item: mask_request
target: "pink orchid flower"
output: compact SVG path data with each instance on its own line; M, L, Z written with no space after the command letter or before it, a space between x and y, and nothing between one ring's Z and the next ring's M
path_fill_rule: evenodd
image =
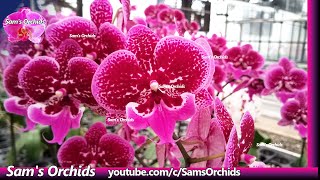
M98 66L95 62L87 58L82 58L82 49L74 40L68 39L61 44L57 50L55 59L47 56L39 56L28 62L19 72L19 85L32 100L36 102L28 107L28 116L33 122L51 126L54 136L52 140L47 142L60 144L62 143L70 128L80 128L80 122L84 109L79 105L82 103L89 106L98 106L92 95L90 86L93 75Z
M294 98L291 98L286 101L283 105L281 109L281 115L282 119L277 123L282 126L291 125L295 125L295 129L299 132L302 137L306 137L307 131L307 92L305 89L304 91L300 91L295 94Z
M174 130L176 121L189 119L195 112L195 99L194 94L207 84L210 67L210 63L205 59L206 53L201 46L194 42L180 37L167 37L160 40L149 28L141 25L136 25L128 31L127 50L119 50L109 55L101 64L95 74L92 83L92 91L94 96L98 103L108 111L127 115L126 119L131 117L134 121L127 122L129 126L137 130L144 129L150 126L160 139L160 144L165 143L173 143L172 135Z
M74 136L66 140L59 149L57 157L59 164L63 167L71 167L72 165L76 167L81 166L101 167L127 167L131 165L134 159L134 150L130 143L118 136L114 134L107 134L105 126L100 122L96 122L98 123L93 124L87 132L84 137L80 136Z
M194 21L190 21L190 22L186 19L184 19L183 22L184 29L191 35L194 36L200 29L200 24L199 26L198 22Z
M179 34L182 37L184 33L187 30L184 25L185 16L183 12L177 9L174 9L164 4L160 4L156 5L150 5L145 11L147 25L160 37L164 37L170 35L174 35L177 30Z
M208 41L212 50L214 56L215 55L220 56L227 48L226 44L227 42L225 38L223 37L219 37L218 35L214 34L213 34L211 38L208 38Z
M94 0L90 6L90 13L92 21L86 19L82 17L69 17L54 23L50 24L47 28L45 34L48 41L55 47L59 47L62 42L67 39L71 38L77 42L83 50L85 56L96 61L98 64L108 55L117 50L125 48L125 36L118 28L111 24L113 11L110 2L107 0Z
M222 55L226 56L227 57L222 60L225 62L227 70L231 73L234 78L237 79L244 75L248 75L251 76L258 70L262 67L264 63L264 59L258 52L253 50L252 46L249 44L247 44L242 46L233 47L224 51Z
M216 97L215 106L215 114L219 125L223 132L225 139L227 142L225 156L223 164L223 167L237 167L240 161L250 164L255 161L256 158L254 156L247 154L249 150L252 145L254 137L254 122L252 117L248 111L242 116L240 125L241 135L240 139L238 139L237 131L232 119L230 115L220 100Z
M146 21L150 26L150 28L152 28L156 27L161 26L161 22L159 22L158 15L160 11L165 9L169 9L170 7L164 4L158 4L156 5L151 5L145 9L144 13L146 17Z
M281 102L285 102L288 98L290 98L294 97L295 93L293 92L305 89L307 84L307 75L306 71L302 69L296 68L294 62L286 58L281 58L278 63L278 64L271 65L267 71L266 70L266 75L264 83L266 88L265 94L269 94L275 92L277 97L279 98Z
M260 71L257 71L255 76L251 77L246 75L242 76L240 79L236 80L234 84L237 84L233 91L233 93L238 91L242 89L246 89L246 94L247 92L249 96L249 100L252 101L253 96L255 95L259 96L266 95L265 92L267 91L264 84L264 80L265 76L263 71L259 70Z
M10 97L4 101L4 108L5 108L7 112L23 116L25 117L26 127L21 131L28 131L34 129L36 124L29 119L27 115L27 109L29 105L34 103L26 94L19 84L19 82L18 75L20 71L31 59L29 56L25 55L17 55L5 70L3 76L4 80L3 81L5 90L6 90Z

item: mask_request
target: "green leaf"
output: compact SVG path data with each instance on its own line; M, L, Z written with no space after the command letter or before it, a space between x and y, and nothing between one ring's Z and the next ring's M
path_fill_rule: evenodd
M16 150L17 154L18 154L23 151L24 151L26 155L25 159L26 157L27 162L32 162L41 160L43 157L43 153L47 147L46 145L41 142L40 130L39 126L37 129L20 134L20 137L16 139ZM13 157L12 150L10 150L7 155L7 161L8 165L12 164L13 160Z
M150 143L147 148L145 152L144 153L144 157L147 159L151 160L156 159L156 145L154 143Z
M271 139L265 134L260 132L257 130L255 130L255 132L253 144L248 153L249 154L254 155L252 156L257 156L257 152L258 146L257 148L257 143L261 143L262 142L267 143L265 144L271 143Z

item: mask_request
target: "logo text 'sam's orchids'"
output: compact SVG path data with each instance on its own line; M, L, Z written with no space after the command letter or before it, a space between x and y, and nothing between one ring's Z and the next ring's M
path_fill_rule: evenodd
M7 51L9 55L1 55L1 68L4 86L8 96L3 105L7 112L23 116L27 119L24 131L33 130L38 124L50 127L54 138L46 142L61 144L57 156L60 166L65 167L73 165L89 165L95 167L133 167L134 156L140 157L139 153L142 148L148 148L149 143L154 143L159 167L169 166L176 167L184 166L180 160L184 157L184 165L194 167L237 167L242 162L248 167L267 167L264 163L257 161L255 157L249 153L254 137L254 119L249 112L243 112L238 129L223 103L224 99L230 97L223 93L227 85L233 89L231 94L243 90L249 96L249 104L254 100L253 96L261 97L266 95L275 94L283 105L279 125L293 125L299 131L301 136L306 138L307 122L307 75L305 70L297 68L293 62L287 58L281 58L277 63L264 68L264 57L249 44L227 47L227 39L214 35L209 37L197 35L201 26L196 22L188 20L182 11L163 4L151 5L144 12L146 17L132 17L131 12L137 7L131 6L129 0L121 0L122 6L121 11L115 11L108 0L94 0L90 6L91 19L75 16L49 15L47 11L37 13L25 8L7 17L8 20L41 19L46 24L34 26L21 24L14 26L8 24L4 26L8 41L0 46ZM70 129L77 129L81 127L81 122L86 108L104 117L107 121L94 123L84 135L66 138ZM188 125L185 135L178 137L175 132L177 124L181 121L186 121ZM106 126L116 126L117 131L113 133L106 131ZM140 159L140 166L147 166ZM146 135L144 131L153 132ZM191 35L191 40L185 37ZM114 24L114 12L116 20Z

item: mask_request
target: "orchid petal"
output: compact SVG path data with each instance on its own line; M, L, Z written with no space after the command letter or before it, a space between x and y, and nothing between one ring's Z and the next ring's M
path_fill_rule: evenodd
M175 124L177 120L185 120L193 116L195 112L195 103L194 105L195 98L193 94L185 93L181 95L183 102L178 106L173 107L169 107L162 101L158 104L155 105L151 113L146 115L137 112L136 107L132 106L127 106L127 110L135 112L135 116L133 117L133 113L127 114L128 118L133 118L138 119L138 122L133 121L127 123L130 127L132 124L132 128L137 127L136 123L143 122L147 121L150 126L153 130L159 137L160 141L159 144L170 143L174 142L172 138L173 132L174 132ZM140 119L136 118L136 116L140 116Z
M124 23L124 27L127 27L128 23L128 22L130 19L130 0L120 0L122 5L123 10L123 14L124 18L123 16Z
M153 33L148 27L141 25L136 25L130 29L127 35L128 36L127 43L127 49L135 54L138 60L139 66L143 69L147 71L153 70L155 68L154 51L159 39L156 34Z
M53 58L42 56L40 56L31 61L24 66L19 73L19 80L20 84L28 96L34 100L39 102L43 102L47 100L54 95L59 88L59 66L57 62Z
M97 35L98 30L96 26L93 22L82 17L74 16L75 17L71 17L63 19L55 23L51 24L47 27L45 35L46 35L46 39L55 47L59 47L61 43L65 40L70 38L70 35L77 35L88 34L93 35L91 34ZM90 53L96 49L95 40L95 38L77 37L75 39L80 46L82 47L85 54Z
M23 90L19 85L19 82L18 75L20 71L31 59L29 56L25 55L17 55L10 64L5 70L3 75L3 79L4 87L9 94L13 96L24 97L25 95L24 91Z
M280 126L285 126L294 124L294 122L292 120L282 119L280 121L279 120L277 124Z
M92 156L90 156L89 150L87 147L87 143L85 139L83 137L79 136L74 136L70 138L59 148L57 155L57 157L58 161L62 168L63 167L70 167L73 165L77 167L81 165L89 165L92 159ZM84 156L84 154L88 154L88 156Z
M157 159L159 167L159 168L163 168L165 164L166 156L166 144L156 144L156 151Z
M173 152L171 152L171 147L170 150L168 152L168 158L172 167L175 168L180 168L181 163L180 163L179 159L175 156Z
M207 40L203 38L200 38L195 41L195 42L199 44L207 53L207 56L205 57L210 65L210 73L209 77L213 77L213 76L215 72L215 66L214 57L210 46ZM210 85L212 80L213 79L208 79L208 85Z
M145 75L138 65L137 59L131 52L124 50L119 50L109 55L101 64L98 68L93 77L92 84L92 93L97 102L104 108L109 111L115 110L124 113L126 105L130 102L136 102L139 98L141 92L145 89L150 89L149 82L141 78Z
M284 119L288 120L292 120L297 119L298 113L298 112L301 108L299 101L298 101L294 99L289 101L288 101L282 106L281 111L281 115Z
M208 153L209 157L211 155L221 154L219 153L225 152L226 148L226 141L222 131L216 119L215 118L212 122L211 120L210 130L207 139ZM207 167L221 167L221 166L223 162L223 157L219 158L216 158L212 160L207 161Z
M102 59L106 57L113 52L118 50L125 49L126 41L125 35L116 27L114 25L107 22L101 25L99 29L100 43L99 45L101 49L100 50L100 54L99 52L98 57L100 57ZM99 55L102 54L104 55Z
M159 84L165 84L176 85L183 84L186 88L179 88L175 91L182 92L189 92L193 93L198 91L206 86L210 73L210 65L205 57L207 54L200 45L192 41L185 39L181 37L174 37L166 37L160 40L157 45L155 49L156 63L158 72L157 74L158 78L157 79ZM171 50L174 49L174 51Z
M307 138L308 134L308 131L307 126L300 123L301 124L296 124L294 128L298 131L300 136L303 138Z
M274 88L278 87L279 82L282 80L285 75L284 73L285 73L283 69L284 68L278 67L273 67L273 68L266 72L265 83L265 87L268 89L276 89Z
M223 165L223 167L228 168L230 168L237 167L240 159L240 153L238 145L238 138L236 128L234 125L231 131L229 139L226 146L226 150L225 157Z
M301 90L305 88L307 84L307 74L305 70L299 69L292 69L290 72L289 76L290 76L292 80L290 81L294 83L291 85L293 89L297 89Z
M99 122L93 124L86 133L85 136L86 141L88 146L98 148L99 142L102 136L106 134L107 133L106 128L103 123Z
M279 91L275 93L275 96L278 97L276 98L280 100L280 102L284 103L289 99L294 97L295 95L295 93L291 92L281 91Z
M124 139L116 135L112 134L106 134L101 137L99 144L101 156L99 160L101 164L114 167L127 167L131 165L134 159L134 150L130 143Z
M210 129L211 117L211 110L208 108L203 108L197 110L194 116L192 116L191 120L188 126L186 136L189 137L199 137L203 140L205 140L207 137Z
M66 88L69 94L72 94L72 97L76 98L78 100L82 103L92 106L97 105L97 103L94 98L92 94L91 89L92 78L98 66L95 62L87 58L81 57L74 57L69 61L68 66L68 78L64 81L67 81Z
M278 63L278 65L282 66L282 67L286 73L289 73L291 69L293 69L295 67L294 62L290 60L287 58L281 58Z
M113 10L112 6L109 1L110 0L95 0L91 3L90 8L90 15L92 20L99 29L100 25L106 22L107 22L111 23L113 14Z
M248 153L248 152L252 145L253 143L255 130L254 132L254 121L252 117L249 112L245 112L243 116L242 117L240 126L241 130L241 137L239 143L239 149L240 153Z
M215 112L217 119L218 122L221 127L225 137L226 142L229 138L230 133L232 128L234 124L232 119L226 108L225 108L223 104L219 99L220 98L216 98L215 103Z
M21 130L24 131L28 131L34 129L36 125L37 124L33 122L28 118L27 113L27 108L29 104L30 103L28 99L22 99L16 96L14 96L5 100L3 105L4 105L5 110L10 113L13 113L18 115L25 116L26 127Z
M55 59L59 64L60 66L60 76L65 77L67 76L66 71L68 65L68 61L72 58L75 57L79 57L83 56L82 49L78 43L75 40L71 39L66 39L66 40L62 42L55 53L56 54Z
M195 94L196 100L196 102L197 108L202 109L202 108L206 108L212 105L214 101L212 96L207 90L203 89L201 90L197 93Z
M70 108L66 106L61 111L57 113L52 115L45 112L45 107L47 107L43 104L38 103L36 104L30 105L28 109L28 116L33 122L38 123L44 125L50 125L54 136L52 140L49 141L47 140L48 143L55 143L62 144L63 141L67 134L71 127L72 128L79 128L80 126L80 120L83 114L84 108L81 108L78 114L74 116L70 113Z

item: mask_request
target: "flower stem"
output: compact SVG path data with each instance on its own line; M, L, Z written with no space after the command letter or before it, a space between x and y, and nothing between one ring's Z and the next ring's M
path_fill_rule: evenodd
M14 116L11 114L9 114L10 122L10 134L11 142L12 156L13 154L12 164L15 165L16 163L16 145L15 140L14 125Z
M306 138L302 138L302 146L300 156L299 162L299 166L302 167L302 162L304 154L306 143Z
M141 152L144 148L146 146L153 142L158 140L159 139L157 135L156 137L155 137L151 139L147 139L145 143L140 146L135 152L137 154L141 153Z
M221 99L221 101L223 101L233 94L235 94L233 92L229 94L228 95Z
M229 84L230 84L230 83L235 81L235 79L233 79L227 82L226 83L226 84L222 86L222 90L223 89ZM216 96L218 96L220 93L221 92L217 92Z
M122 8L118 8L120 9L117 9L116 13L112 20L112 24L114 24L115 20L118 16L118 14L121 12L119 11L123 9Z
M138 161L143 167L149 167L147 165L139 155L140 154L135 153L135 157Z
M190 163L196 163L205 161L212 160L217 158L224 157L225 153L223 153L225 152L221 153L205 157L197 158L192 158L190 159Z
M173 137L174 140L179 140L177 141L176 142L176 143L180 151L183 156L185 163L185 167L189 167L190 165L190 160L191 158L187 152L182 144L182 141L177 139L179 139L179 138L174 132Z

